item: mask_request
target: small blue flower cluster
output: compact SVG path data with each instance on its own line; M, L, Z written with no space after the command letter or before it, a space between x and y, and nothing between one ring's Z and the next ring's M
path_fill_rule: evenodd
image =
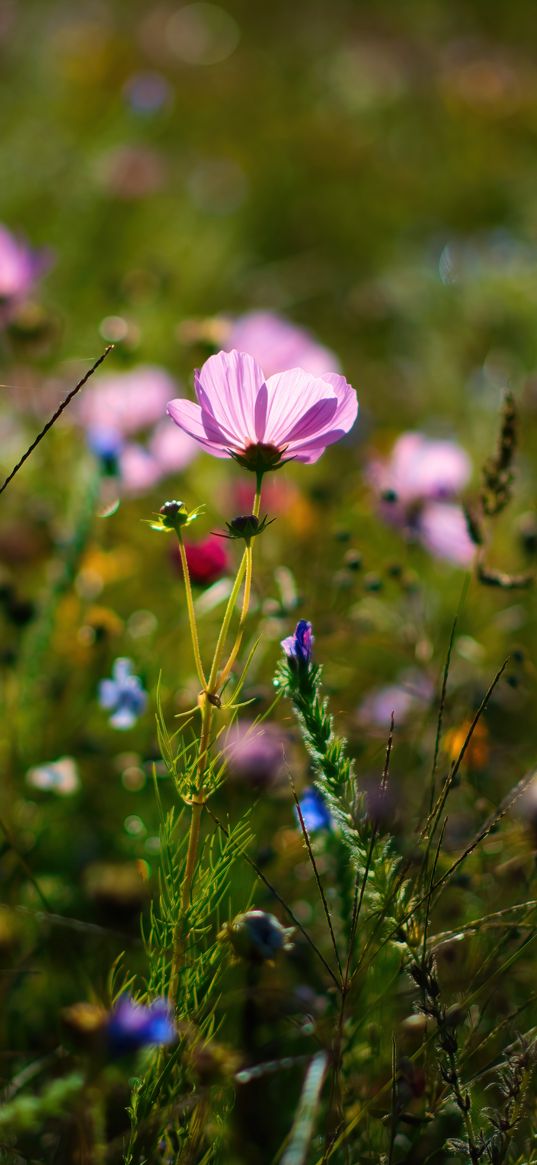
M123 995L118 1000L109 1015L106 1028L109 1050L112 1055L117 1056L132 1052L151 1045L164 1045L172 1043L177 1035L173 1020L173 1012L168 1002L164 999L158 999L149 1005L136 1004L129 995Z
M147 694L139 677L134 674L132 668L132 662L126 658L117 658L114 663L112 670L112 678L103 679L99 685L99 702L101 707L111 711L109 722L112 727L123 730L131 728L145 708L147 701Z

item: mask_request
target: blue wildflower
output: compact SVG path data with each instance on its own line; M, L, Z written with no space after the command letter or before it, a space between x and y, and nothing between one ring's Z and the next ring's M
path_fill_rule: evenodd
M101 707L112 712L109 722L113 728L127 729L133 726L147 704L147 694L144 689L140 678L132 672L132 662L126 658L119 658L114 661L112 672L112 678L103 679L99 685L99 702Z
M299 665L308 666L311 661L312 649L314 638L312 632L312 626L311 622L304 620L300 620L297 624L293 635L288 637L281 641L281 645L289 660L294 661Z
M320 830L329 830L332 826L332 820L331 815L325 800L321 792L316 787L312 786L305 789L302 797L299 802L301 814L308 833L310 833Z
M123 446L121 435L113 429L90 429L87 435L89 447L100 463L104 474L108 476L120 476L120 457Z
M168 1002L164 999L157 999L148 1006L135 1003L129 995L123 995L117 1001L109 1015L106 1026L106 1032L109 1049L112 1055L120 1055L153 1045L165 1045L173 1042L177 1035L173 1020L173 1012Z

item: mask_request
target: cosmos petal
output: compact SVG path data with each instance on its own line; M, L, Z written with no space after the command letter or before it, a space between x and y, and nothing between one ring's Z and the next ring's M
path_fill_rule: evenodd
M182 430L202 444L214 455L220 457L228 457L229 442L224 434L215 427L214 434L209 439L203 420L203 413L199 406L190 401L182 399L175 399L167 404L167 413L171 418Z
M221 352L209 358L195 377L196 392L203 411L209 413L218 425L237 446L243 447L256 441L255 420L256 397L264 382L263 371L251 355L233 350L229 352Z

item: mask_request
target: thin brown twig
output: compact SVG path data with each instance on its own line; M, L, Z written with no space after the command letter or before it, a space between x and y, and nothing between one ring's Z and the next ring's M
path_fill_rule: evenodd
M115 345L110 344L83 377L67 395L17 463L10 472L0 487L0 495L4 491L44 437L57 421L65 409L111 352Z
M329 930L334 952L340 975L342 976L342 966L337 945L331 916L326 897L311 844L309 833L304 818L291 773L288 773L292 794L308 854L314 873L322 904Z

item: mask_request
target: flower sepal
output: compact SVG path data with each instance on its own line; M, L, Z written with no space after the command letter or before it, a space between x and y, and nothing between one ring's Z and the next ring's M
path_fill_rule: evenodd
M291 458L285 458L286 447L280 449L274 445L260 442L248 445L242 452L229 449L229 455L242 467L255 473L260 476L269 471L273 471L283 467Z
M262 533L275 519L269 519L267 514L261 519L252 514L250 515L240 515L228 522L226 522L227 534L219 534L219 536L232 540L244 540L247 546L250 544L252 539Z

